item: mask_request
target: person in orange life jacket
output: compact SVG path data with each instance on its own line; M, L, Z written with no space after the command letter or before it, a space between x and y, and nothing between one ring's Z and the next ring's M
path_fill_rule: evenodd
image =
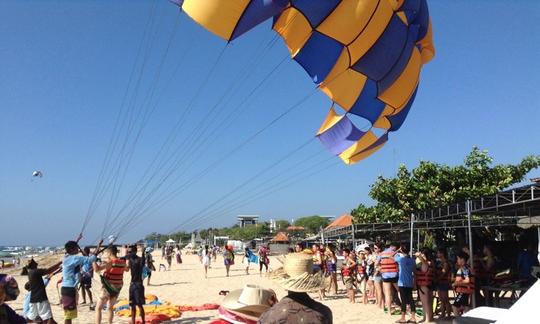
M416 283L424 314L424 320L428 322L433 322L433 310L432 306L433 302L433 290L432 292L435 269L435 264L432 255L432 250L425 248L415 254L416 257L419 262L415 271Z
M436 272L435 276L437 292L441 304L440 311L440 316L443 318L450 317L452 312L452 308L449 300L449 296L448 291L450 290L451 278L451 271L450 264L448 260L447 252L445 248L438 248L437 253Z
M99 324L101 323L102 312L104 304L107 303L108 317L108 323L112 323L114 315L113 308L114 304L115 304L123 284L123 278L124 272L128 271L125 260L117 257L118 251L117 246L110 246L105 252L105 256L108 260L100 265L94 262L93 266L95 272L103 271L102 282L103 283L102 294L96 306L96 323Z
M457 270L455 276L455 280L452 285L454 288L457 294L452 308L455 316L459 316L463 313L468 311L470 307L469 302L470 297L474 292L474 281L473 276L467 264L468 258L469 260L469 255L464 252L460 252L457 256Z
M344 261L342 269L342 274L343 278L347 291L347 295L351 303L355 303L354 278L355 269L357 265L349 249L344 249L343 252Z
M403 243L400 248L401 253L396 254L394 260L398 263L399 271L398 283L401 302L401 319L395 323L416 323L415 313L416 311L415 301L413 298L413 294L416 263L410 256L408 247ZM405 321L407 304L410 308L410 321Z
M367 262L366 251L362 250L358 252L357 261L357 266L356 271L358 286L362 294L364 304L367 304L368 301L367 296L367 284L368 278L366 270L367 270Z
M395 242L391 244L387 245L386 249L377 256L376 266L380 266L381 277L382 275L384 297L386 309L391 316L392 312L392 300L399 308L401 305L401 303L398 296L397 297L397 292L399 289L397 284L398 280L398 264L395 262L394 257L396 255L398 246Z

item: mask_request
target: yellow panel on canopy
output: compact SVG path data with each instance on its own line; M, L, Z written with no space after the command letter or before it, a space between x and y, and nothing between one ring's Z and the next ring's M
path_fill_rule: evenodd
M402 73L394 83L379 96L379 99L397 109L394 114L404 107L413 93L418 83L419 75L422 64L421 60L421 56L417 48L414 46L410 60Z
M373 45L384 31L394 13L391 6L388 1L380 1L371 19L366 27L351 44L347 46L350 54L351 64L355 64Z
M321 91L323 92L335 102L348 111L356 101L362 90L367 79L367 77L360 73L349 68L350 62L348 52L344 48L338 60L324 81L319 86Z
M339 122L344 116L340 115L338 115L335 111L333 106L332 106L324 121L320 127L316 135L320 135Z
M190 17L205 28L226 40L229 40L240 18L249 4L249 0L230 0L226 1L220 0L185 0L182 5L182 10L187 13Z
M364 150L376 142L378 138L377 137L372 131L368 131L367 133L360 138L357 142L347 149L340 154L339 155L339 156L342 160L346 162L348 160L353 156Z
M273 29L282 36L293 58L296 55L308 40L313 30L307 19L297 9L290 7L283 12L275 23Z
M347 164L353 164L358 162L366 158L377 151L381 148L387 143L385 142L382 143L374 147L364 151L358 153L343 161Z
M371 17L377 6L378 1L370 0L343 0L325 20L321 23L317 29L318 31L335 39L345 45L350 44L369 22ZM386 0L378 0L381 1L388 1Z

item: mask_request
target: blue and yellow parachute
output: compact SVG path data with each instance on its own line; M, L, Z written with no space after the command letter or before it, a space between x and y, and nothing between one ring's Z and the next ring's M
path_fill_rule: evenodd
M273 30L283 38L293 59L302 66L316 84L334 102L317 135L322 144L348 164L356 163L375 152L387 142L389 132L397 131L403 123L415 98L421 67L434 57L431 23L426 0L185 0L176 2L186 14L205 28L228 41L233 40L264 21L273 18ZM370 129L363 131L355 125L349 115L356 115L370 122Z

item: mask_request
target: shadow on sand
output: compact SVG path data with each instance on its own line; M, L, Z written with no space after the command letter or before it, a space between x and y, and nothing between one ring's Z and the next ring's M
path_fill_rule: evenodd
M169 286L184 284L187 284L191 282L168 282L170 283L153 284L149 285L152 287Z

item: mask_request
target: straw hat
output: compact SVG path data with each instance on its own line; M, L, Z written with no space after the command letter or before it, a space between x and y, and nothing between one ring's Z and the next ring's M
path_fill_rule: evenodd
M322 272L313 273L313 260L311 256L303 253L291 253L284 256L283 267L280 268L269 273L269 277L286 290L296 292L308 292L315 291L326 288L328 285L326 280Z
M262 288L262 287L254 285L247 285L242 289L231 291L224 299L221 306L227 310L244 315L249 315L256 318L260 317L260 315L270 308L276 300L275 293L271 290Z

